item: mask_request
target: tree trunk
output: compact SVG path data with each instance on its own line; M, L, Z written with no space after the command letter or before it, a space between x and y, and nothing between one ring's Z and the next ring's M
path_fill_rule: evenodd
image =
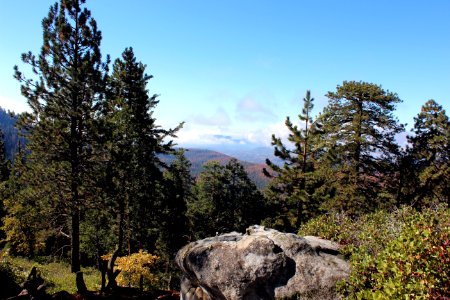
M87 293L88 291L86 285L84 281L83 274L83 272L79 271L76 274L76 284L78 293L82 294L82 295Z
M124 238L125 215L125 207L127 202L128 204L128 199L122 199L119 203L119 212L118 219L119 217L118 224L118 243L117 247L119 256L122 255L123 246ZM125 184L124 181L123 184Z
M303 214L303 210L302 201L300 200L298 200L297 205L297 213L295 226L297 231L298 230L302 224Z
M72 215L71 234L71 272L74 273L80 271L80 227L79 229L80 223L80 217L78 208L74 208L74 211Z
M353 156L354 162L354 168L356 177L356 181L355 183L357 186L360 178L360 172L361 150L361 144L363 116L363 105L362 101L357 103L357 109L358 107L357 116L357 121L355 131L356 138L355 145L356 143L355 151Z

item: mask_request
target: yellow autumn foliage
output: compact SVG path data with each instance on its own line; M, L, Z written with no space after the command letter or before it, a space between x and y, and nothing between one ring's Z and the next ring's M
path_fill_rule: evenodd
M157 280L156 276L151 273L151 269L155 264L159 258L158 257L140 249L138 253L134 253L128 256L118 257L115 262L115 267L121 271L116 280L117 284L120 286L139 287L140 279L142 275L144 285L153 286L156 284ZM110 259L111 255L112 254L108 254L101 257L105 260Z

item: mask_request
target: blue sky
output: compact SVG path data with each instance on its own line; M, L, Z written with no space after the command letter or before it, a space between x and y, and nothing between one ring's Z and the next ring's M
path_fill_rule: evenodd
M179 145L236 144L269 145L271 133L284 134L284 119L288 115L294 118L300 112L302 99L307 89L311 90L318 113L327 102L325 94L346 80L366 81L379 84L384 88L397 93L404 102L397 107L396 115L402 123L408 123L409 130L422 104L429 99L434 99L450 111L450 1L391 1L382 0L372 1L230 0L224 1L202 0L167 0L161 1L145 0L88 0L87 5L103 34L102 53L111 55L113 59L119 56L125 47L132 46L138 59L147 65L147 73L154 75L148 87L150 92L160 94L160 102L154 115L163 127L174 127L178 122L186 121L185 128L179 133ZM20 53L30 50L37 54L42 43L41 21L54 1L3 1L0 11L0 106L18 112L26 109L26 103L19 91L19 84L12 77L14 64L20 64Z

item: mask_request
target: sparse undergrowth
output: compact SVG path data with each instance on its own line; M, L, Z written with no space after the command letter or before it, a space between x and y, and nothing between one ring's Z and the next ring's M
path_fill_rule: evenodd
M382 211L364 216L357 220L353 220L347 216L341 214L320 216L304 225L299 231L299 235L314 235L333 240L343 245L342 253L349 257L352 269L349 279L339 284L338 288L342 295L351 299L447 299L450 295L450 209L442 207L433 209L428 209L418 212L408 207L390 213Z
M21 284L25 281L29 273L33 266L37 267L38 274L43 278L47 285L47 292L50 294L63 290L71 293L75 293L77 289L76 288L75 274L71 273L69 264L61 262L40 263L25 258L8 256L7 253L0 253L0 271L7 273L14 279L16 283ZM82 268L86 285L89 290L100 290L101 284L101 276L100 272L93 268Z

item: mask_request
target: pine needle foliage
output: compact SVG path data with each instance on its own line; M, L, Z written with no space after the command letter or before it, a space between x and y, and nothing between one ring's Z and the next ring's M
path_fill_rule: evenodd
M97 137L96 122L99 101L103 96L106 66L102 61L100 50L101 34L89 10L83 7L85 0L62 0L50 7L48 16L42 20L43 34L43 44L38 57L30 52L22 54L22 61L31 68L32 77L28 78L16 67L15 77L22 83L21 90L31 109L31 113L24 114L19 122L21 128L27 132L28 146L30 152L29 163L40 170L35 170L34 174L38 174L41 184L35 186L49 186L50 181L55 182L59 190L51 190L52 199L59 199L53 206L64 206L63 215L67 216L67 220L70 224L71 248L71 263L73 272L80 271L80 222L82 211L90 207L89 203L95 202L94 180L93 176L98 162L96 150Z
M413 169L414 176L410 182L415 185L413 189L412 204L418 207L428 206L439 203L445 203L450 204L450 121L444 109L435 100L429 100L423 105L420 113L414 119L413 135L408 136L409 147L408 154L411 159L412 163L409 167Z
M269 199L269 205L273 206L274 211L280 212L279 216L268 222L268 224L284 230L294 230L307 220L317 213L320 205L320 198L316 192L321 184L321 180L316 172L317 168L317 160L318 150L316 137L320 130L320 125L312 119L313 100L309 89L303 101L303 107L301 112L298 116L300 124L294 124L289 117L286 118L285 125L289 131L288 140L289 144L284 144L281 138L272 134L272 144L274 147L274 155L283 161L283 165L279 166L268 159L267 158L266 163L269 169L264 169L264 173L268 176L274 178L266 192Z
M342 85L337 87L336 92L328 92L329 103L319 118L319 122L323 125L321 137L322 149L328 153L332 152L335 158L332 164L321 164L330 171L328 180L335 192L335 197L328 203L327 208L350 212L355 214L372 210L385 202L381 195L383 191L391 182L390 177L394 163L400 153L399 148L395 140L395 135L405 130L393 115L396 104L402 101L395 93L384 90L381 86L366 82L344 81Z

